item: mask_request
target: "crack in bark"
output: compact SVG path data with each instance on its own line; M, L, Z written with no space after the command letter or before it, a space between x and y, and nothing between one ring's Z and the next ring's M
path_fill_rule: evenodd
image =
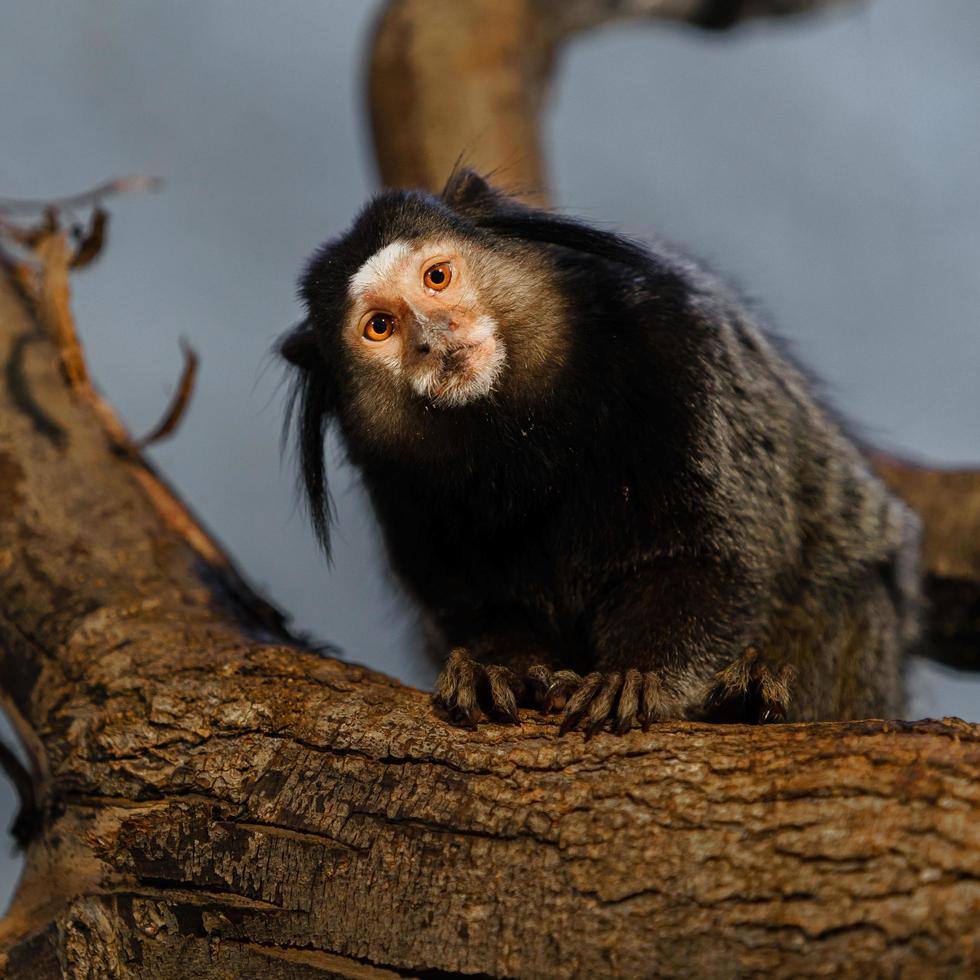
M344 970L343 976L358 980L386 980L397 977L419 980L455 980L460 977L469 980L492 980L489 974L473 973L463 973L429 969L418 970L400 967L370 959L332 953L326 954L312 947L299 945L274 946L231 939L230 942L236 942L263 955L285 959L298 956L313 966L333 970L340 968ZM366 972L359 972L357 967L367 968Z
M278 836L284 839L302 843L309 843L322 847L337 848L353 854L363 853L370 850L370 846L356 846L345 842L322 831L306 830L297 829L284 824L250 820L227 820L221 822L236 829L249 830L272 836Z
M196 895L215 901L225 901L229 904L247 903L248 907L263 911L303 911L299 909L290 909L271 902L244 895L230 888L221 888L214 885L201 885L181 879L170 879L165 877L137 875L136 880L141 889L156 892L161 896L183 894ZM110 893L121 894L124 889L113 889Z

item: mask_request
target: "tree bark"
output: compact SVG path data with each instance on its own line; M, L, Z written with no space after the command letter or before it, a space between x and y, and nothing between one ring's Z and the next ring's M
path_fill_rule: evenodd
M45 272L30 304L8 268L0 282L0 687L32 760L33 797L24 874L10 912L0 925L0 972L12 977L396 977L461 973L503 977L636 976L967 976L980 970L980 729L961 722L869 722L750 728L671 723L623 736L557 736L555 723L529 712L520 728L488 724L473 732L451 727L433 711L428 696L372 671L305 651L138 451L110 409L89 385L68 317L65 240L53 230L42 240ZM890 475L926 515L928 565L935 580L976 592L980 571L980 481L976 474L934 474L895 463Z

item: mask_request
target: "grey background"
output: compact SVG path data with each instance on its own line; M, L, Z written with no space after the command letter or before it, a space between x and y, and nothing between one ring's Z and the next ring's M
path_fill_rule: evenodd
M294 500L292 474L278 459L282 375L267 355L275 336L298 317L293 281L314 244L341 230L375 184L360 95L361 57L377 4L323 0L172 2L15 0L4 4L0 45L0 194L36 197L74 192L118 173L162 174L168 181L165 192L115 201L110 248L100 264L76 278L74 304L92 370L128 424L139 433L151 427L163 409L179 371L178 337L187 335L203 358L193 407L177 438L152 451L153 457L253 578L305 628L342 645L351 658L425 686L434 670L412 651L411 619L379 557L375 531L350 473L334 477L340 519L333 570L325 569ZM980 7L975 0L880 0L854 13L747 29L720 39L665 25L625 25L583 38L566 51L546 127L557 203L581 215L641 235L654 229L686 245L738 279L830 385L835 400L877 443L943 463L980 462L980 275ZM914 672L914 716L951 714L980 721L980 684L919 665ZM0 840L0 905L6 902L18 865ZM8 785L0 779L0 824L8 824L14 806Z

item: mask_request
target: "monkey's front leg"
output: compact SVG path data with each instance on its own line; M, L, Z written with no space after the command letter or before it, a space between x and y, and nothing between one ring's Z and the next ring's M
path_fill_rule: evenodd
M539 707L546 712L564 708L559 734L564 734L583 720L589 735L600 729L612 720L617 734L624 733L638 723L645 728L652 722L668 717L664 686L657 670L643 670L633 667L622 670L594 671L582 676L571 670L553 671L539 664L529 670L529 679L537 686Z
M519 723L518 705L529 702L532 692L527 670L530 665L550 662L551 658L536 645L525 638L501 634L452 648L436 683L435 699L455 723L473 727L482 715L511 723Z
M552 687L562 690L562 703L547 701L541 706L547 711L565 705L561 727L562 735L584 721L587 734L594 734L612 720L615 733L622 734L638 724L645 728L652 722L676 718L693 718L718 723L766 724L785 720L790 706L790 688L796 672L790 664L770 663L753 647L748 647L706 682L699 679L700 671L690 668L679 672L664 667L647 670L629 667L624 670L594 671L583 677L568 670L553 675Z
M754 588L748 575L708 564L686 568L646 566L634 578L608 593L596 609L592 631L596 670L579 679L564 708L562 734L582 723L590 734L611 724L620 734L639 724L670 719L703 719L754 722L774 720L784 715L788 701L788 675L765 664L751 649L765 610L764 589Z

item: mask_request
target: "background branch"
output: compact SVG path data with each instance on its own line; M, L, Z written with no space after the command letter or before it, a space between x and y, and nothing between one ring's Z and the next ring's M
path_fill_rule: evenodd
M496 174L496 181L536 204L546 203L547 169L542 146L540 120L559 48L574 35L611 23L628 19L678 22L701 27L730 27L754 18L800 13L853 4L853 0L537 0L393 0L386 5L376 31L369 68L369 106L376 157L383 183L389 186L423 187L438 192L462 153L464 163L483 174Z

